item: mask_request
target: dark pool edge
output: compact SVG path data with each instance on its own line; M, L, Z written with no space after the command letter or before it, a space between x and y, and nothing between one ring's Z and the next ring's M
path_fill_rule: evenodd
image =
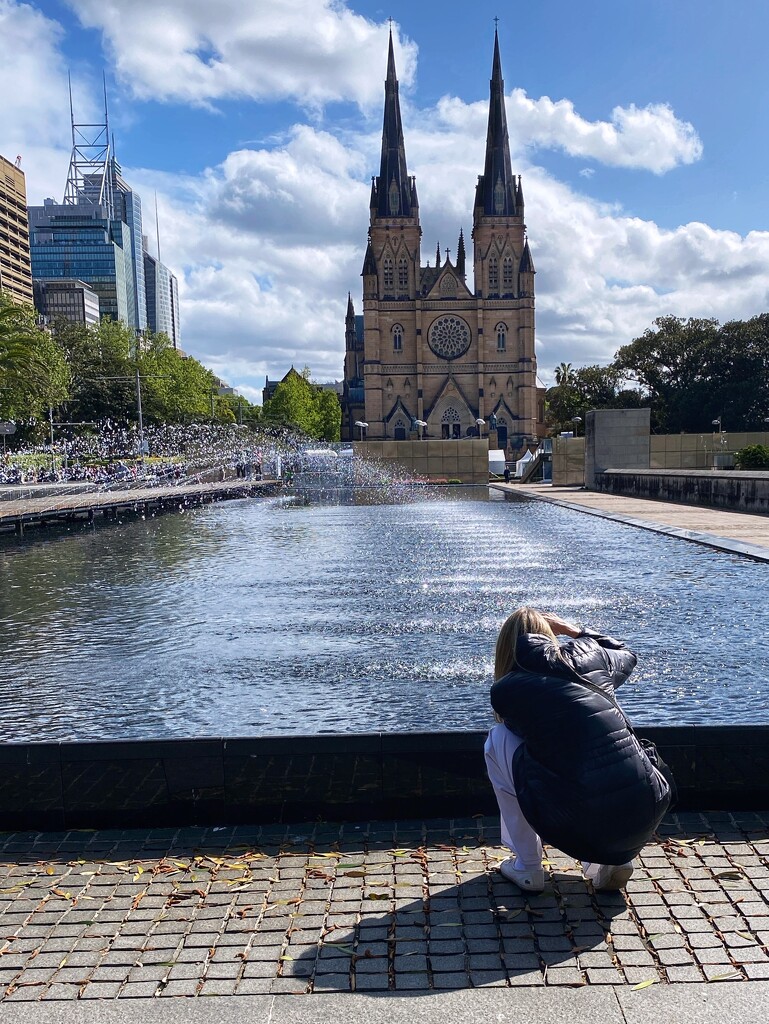
M485 774L483 754L484 731L441 732L30 743L0 744L0 831L154 827L300 821L469 816L495 812L496 804ZM769 808L769 726L696 726L643 727L638 734L653 739L675 772L682 810L763 810Z
M504 487L494 484L489 484L490 489L503 491L506 499L510 497L515 500L529 499L546 502L575 511L691 542L758 561L769 563L769 550L757 545L749 544L716 535L664 525L614 512L592 508L549 495L528 492L516 494L509 486Z

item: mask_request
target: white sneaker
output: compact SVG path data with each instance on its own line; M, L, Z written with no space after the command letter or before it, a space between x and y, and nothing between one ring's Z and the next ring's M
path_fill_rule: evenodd
M516 866L516 858L510 857L500 863L499 869L504 878L512 882L522 890L532 892L542 892L544 888L544 871L542 867L525 868Z
M582 869L585 876L593 885L594 889L598 891L614 891L623 889L633 874L633 864L629 862L619 865L605 865L587 862L582 862Z

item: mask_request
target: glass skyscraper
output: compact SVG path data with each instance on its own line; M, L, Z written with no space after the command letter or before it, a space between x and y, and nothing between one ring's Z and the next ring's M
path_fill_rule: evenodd
M30 235L30 249L33 280L77 279L88 284L99 297L100 313L139 329L137 322L132 235L129 225L120 219L110 219L106 206L85 203L77 206L59 204L48 198L42 207L29 207Z
M149 330L153 333L165 333L176 350L180 348L180 335L178 289L177 279L170 269L147 251L145 245L144 256L144 277L146 288L147 319Z

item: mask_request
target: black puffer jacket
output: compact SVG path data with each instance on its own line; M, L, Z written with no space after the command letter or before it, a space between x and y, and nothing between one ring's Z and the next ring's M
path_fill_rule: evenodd
M587 631L575 639L562 640L558 648L547 635L521 634L515 651L519 667L496 682L491 689L491 705L509 728L525 740L514 755L513 774L516 791L523 815L545 842L578 859L603 864L620 864L631 860L649 840L671 801L668 783L654 769L618 711L604 697L572 679L561 659L609 694L630 675L638 659L621 641Z

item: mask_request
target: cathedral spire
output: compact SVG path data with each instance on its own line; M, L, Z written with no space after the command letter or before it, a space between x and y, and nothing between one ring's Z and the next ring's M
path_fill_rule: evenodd
M466 256L464 239L462 228L460 231L457 248L457 255L456 268L458 272L464 279L466 272Z
M436 262L435 264L436 268L441 268L440 242L438 240L436 250Z
M516 183L512 173L509 148L509 140L506 119L504 84L502 74L498 35L495 28L494 49L492 71L484 173L479 179L475 205L482 207L485 216L514 216L517 212L515 199L516 193Z
M415 198L415 191L408 176L399 102L399 89L395 66L392 30L389 39L387 75L385 83L385 99L380 171L376 184L377 214L381 217L408 217L412 215L412 203Z

